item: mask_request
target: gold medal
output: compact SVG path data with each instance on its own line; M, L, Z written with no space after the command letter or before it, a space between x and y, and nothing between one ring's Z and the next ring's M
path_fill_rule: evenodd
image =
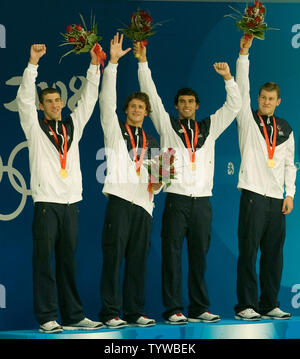
M68 175L68 173L66 169L61 169L59 173L62 178L65 179Z
M134 160L136 165L136 172L139 178L140 176L141 178L141 167L146 150L146 146L147 140L146 135L143 129L142 130L143 142L142 146L142 150L139 161L138 159L137 150L134 138L131 130L128 124L129 123L125 123L125 126L130 137L130 139L134 156Z
M195 120L195 133L193 145L193 147L192 149L191 143L188 136L187 132L184 126L181 123L182 130L184 134L186 145L187 149L188 149L191 165L192 172L196 170L195 155L197 147L198 142L198 138L199 130L197 122Z
M268 159L267 164L267 165L269 168L273 168L275 166L275 162L274 159Z
M259 116L261 123L261 124L263 127L263 131L267 147L268 155L269 159L267 161L267 165L270 169L271 168L275 167L275 163L276 164L273 158L275 152L277 135L277 128L275 116L273 114L273 127L274 131L272 143L272 147L271 149L270 141L265 124L261 116L257 111L257 115Z
M62 124L63 135L64 139L64 143L63 154L62 154L57 135L53 130L46 120L43 121L48 125L50 131L51 131L55 141L56 146L59 152L59 157L60 161L61 169L59 172L59 174L63 180L64 179L68 176L68 174L65 168L66 167L67 155L68 148L67 137L67 132L66 128L64 124Z

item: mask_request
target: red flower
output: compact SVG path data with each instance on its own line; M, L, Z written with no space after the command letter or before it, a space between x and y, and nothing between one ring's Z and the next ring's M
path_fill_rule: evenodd
M64 37L64 42L60 46L70 45L74 48L70 51L68 51L63 55L62 55L59 62L61 62L62 58L66 56L71 53L79 54L85 52L90 51L96 43L97 44L102 38L97 35L97 25L94 18L91 21L91 29L89 30L86 29L86 26L83 27L81 24L86 24L83 17L80 13L81 23L74 24L69 24L66 28L66 33L60 34ZM105 54L100 52L100 56L97 55L100 65L104 64L103 57L104 59Z
M236 9L230 6L234 10L242 16L235 14L225 15L235 20L235 23L239 30L243 31L244 34L249 34L253 37L257 38L264 41L266 30L270 29L265 21L266 8L261 1L257 0L252 2L252 6L246 5L245 9L243 13ZM279 29L272 28L272 30L277 30Z
M169 155L171 156L175 154L177 152L172 148L168 148Z
M144 10L140 10L140 16L142 17L144 21L151 22L153 21L152 17L147 13L148 12Z
M261 14L264 14L265 12L265 8L263 7L262 6L259 10L260 15Z
M85 44L86 39L85 38L84 36L80 36L79 39L80 42L84 44Z
M150 14L146 11L138 8L137 12L131 13L131 22L128 26L124 28L119 30L123 32L124 35L135 42L138 42L142 47L148 44L144 41L155 33L153 30L156 26L161 24L153 24L153 19ZM138 57L140 56L140 53L136 53L135 56Z
M66 32L69 33L73 31L73 29L72 25L68 25L66 28Z
M141 41L141 46L143 47L148 45L148 40L145 40Z
M146 18L145 16L145 21L150 24L153 22L153 18L149 15L147 14Z
M143 164L147 169L149 177L148 184L149 199L153 198L153 188L152 184L157 183L166 184L166 188L171 185L171 180L176 179L175 177L176 173L174 165L170 164L174 162L174 156L175 150L169 147L168 151L162 153L156 156L149 162Z
M146 25L144 26L143 27L143 31L146 32L151 30L151 26Z
M255 7L251 6L247 8L247 14L250 15L252 14L253 10L253 8Z

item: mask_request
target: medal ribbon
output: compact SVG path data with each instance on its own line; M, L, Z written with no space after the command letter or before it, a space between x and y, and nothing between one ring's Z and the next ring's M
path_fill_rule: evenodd
M63 154L62 156L61 151L57 135L56 134L46 120L44 120L44 121L47 125L51 131L54 137L55 143L59 151L60 162L61 164L61 168L64 169L66 168L67 154L67 132L64 124L62 124L63 135L64 137L64 143Z
M195 134L194 138L193 149L191 148L191 144L186 130L184 126L180 123L181 126L184 133L185 141L189 152L190 160L194 165L195 161L195 157L196 147L198 143L198 135L199 131L197 122L195 120Z
M136 165L136 171L139 176L140 174L140 169L142 164L146 149L146 136L144 130L142 129L143 142L142 146L142 150L139 161L138 159L136 146L132 132L128 124L126 123L125 122L125 126L128 133L129 134L132 147L134 156L134 160Z
M101 64L102 68L102 75L104 70L104 63L106 59L106 54L103 50L99 43L96 43L96 45L93 51L97 55L97 59L99 63L99 65L97 67L97 74L98 72L98 68Z
M274 154L276 146L277 134L277 130L275 117L273 114L273 125L274 131L272 144L272 148L271 148L269 139L266 127L264 122L260 114L257 112L258 115L262 124L263 128L264 135L267 147L268 155L268 156L270 160L273 159Z

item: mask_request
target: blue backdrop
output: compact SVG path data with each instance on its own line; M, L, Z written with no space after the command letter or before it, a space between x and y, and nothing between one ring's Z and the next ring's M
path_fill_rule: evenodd
M59 32L64 32L67 24L80 22L79 13L83 14L89 24L91 10L95 14L99 27L99 34L103 36L102 47L109 53L109 42L116 30L129 20L130 15L139 6L150 11L155 22L167 20L149 42L148 58L156 85L167 109L172 114L176 114L173 104L173 97L178 88L188 86L196 89L201 100L198 118L206 117L223 104L225 95L223 79L214 72L212 65L215 61L227 61L235 75L235 62L238 55L241 33L237 31L232 20L223 16L232 12L228 5L244 10L245 4L236 2L130 1L101 0L69 1L56 0L23 2L2 0L0 6L0 175L0 330L25 329L36 327L32 306L32 244L31 229L33 206L29 185L28 152L16 109L15 99L20 79L29 57L29 51L31 43L47 43L47 53L41 61L37 83L38 89L55 84L61 91L66 105L64 115L73 109L78 98L89 60L89 54L77 56L71 55L58 62L65 49L58 47L62 39ZM211 302L211 310L226 318L233 317L233 307L236 303L237 222L240 193L236 188L240 160L236 126L234 122L217 141L214 186L212 201L213 215L211 248L208 255L207 284ZM300 51L300 3L267 3L267 23L281 30L267 32L265 41L255 40L251 52L251 96L255 108L258 90L261 84L268 81L275 81L282 87L282 101L277 114L288 120L294 130L296 143L295 162L299 168L300 142L299 101L300 73L299 69ZM86 127L80 146L83 181L83 200L80 204L80 228L77 258L78 286L87 316L96 319L100 306L99 284L102 260L101 253L101 235L106 203L106 198L101 194L102 186L96 179L97 168L104 162L96 159L96 154L103 146L103 135L99 120L99 108L97 103L93 115ZM300 300L299 296L300 286L299 259L300 248L299 231L300 200L296 194L293 212L287 217L287 233L284 254L284 270L279 298L284 308L299 316ZM161 263L160 238L161 220L165 194L159 194L156 198L151 248L149 256L146 291L146 313L160 321L162 311L160 262ZM138 88L136 61L131 53L120 61L118 73L118 101L120 109L127 95ZM183 250L183 287L184 305L188 303L186 280L187 270L187 253ZM157 136L151 122L148 118L145 123L146 130ZM124 46L132 46L127 39ZM121 110L118 116L125 118Z

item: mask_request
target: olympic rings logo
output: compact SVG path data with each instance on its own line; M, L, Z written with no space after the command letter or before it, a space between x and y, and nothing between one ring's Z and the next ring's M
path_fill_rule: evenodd
M27 196L31 196L31 190L27 188L27 186L24 178L22 175L13 165L14 160L18 152L24 148L28 147L27 144L27 140L19 144L14 148L9 157L7 166L4 166L0 155L0 183L1 183L4 172L7 172L10 182L13 187L16 191L22 195L22 197L19 205L15 211L9 214L0 214L0 220L4 221L8 221L12 220L18 216L22 211L26 204ZM16 182L15 177L19 180L20 185Z

